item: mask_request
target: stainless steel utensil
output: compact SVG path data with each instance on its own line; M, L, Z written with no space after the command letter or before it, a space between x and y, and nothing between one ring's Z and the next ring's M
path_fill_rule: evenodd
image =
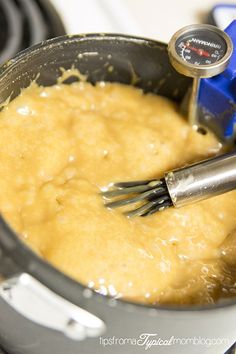
M146 216L165 209L171 206L179 207L205 199L213 197L230 191L236 188L236 151L229 153L196 163L192 165L166 173L163 178L143 181L139 181L123 182L112 184L112 189L101 193L107 202L104 205L109 208L115 208L125 206L129 204L135 204L136 207L132 210L124 213L127 217L138 216ZM110 200L122 196L128 197L116 200Z

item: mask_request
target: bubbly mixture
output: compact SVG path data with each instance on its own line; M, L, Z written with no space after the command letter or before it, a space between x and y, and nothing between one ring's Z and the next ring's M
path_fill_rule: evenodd
M139 89L119 84L100 83L94 86L84 82L78 82L71 85L60 84L45 88L32 84L0 112L0 211L24 241L45 259L70 276L102 294L137 302L157 304L200 304L212 303L223 297L234 296L236 291L236 191L178 209L171 208L148 217L126 218L120 210L107 210L99 193L101 188L111 182L153 178L160 177L167 171L219 153L222 147L212 134L202 135L192 130L179 113L177 106L166 98L150 94L145 94Z

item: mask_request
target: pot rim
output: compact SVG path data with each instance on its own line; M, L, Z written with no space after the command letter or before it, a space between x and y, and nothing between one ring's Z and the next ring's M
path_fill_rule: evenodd
M28 273L57 294L76 304L81 305L81 296L88 287L70 277L39 256L18 237L0 214L0 245L7 254L19 268L19 270ZM53 38L35 45L26 49L19 53L0 67L0 80L7 75L17 65L31 54L36 54L44 48L50 46L50 48L59 46L66 43L85 41L94 41L107 40L109 41L114 40L117 42L126 41L132 43L139 43L142 45L155 46L166 50L167 46L165 43L142 37L128 35L108 33L89 33L91 34L73 35L67 35ZM147 313L147 310L156 310L156 312L163 311L172 312L172 311L181 313L190 311L197 313L200 311L215 310L236 305L236 298L226 299L222 300L215 304L187 306L167 305L155 305L138 303L123 299L115 299L110 296L104 296L91 289L92 298L86 298L86 308L89 308L89 304L94 301L100 303L110 306L110 300L115 301L115 308L126 310L132 306L133 310Z

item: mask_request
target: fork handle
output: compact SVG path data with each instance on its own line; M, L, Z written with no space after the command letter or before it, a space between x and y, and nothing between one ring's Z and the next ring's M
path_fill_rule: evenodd
M236 151L229 153L206 160L200 162L180 169L169 172L165 175L165 179L168 190L174 206L179 207L228 192L236 188Z

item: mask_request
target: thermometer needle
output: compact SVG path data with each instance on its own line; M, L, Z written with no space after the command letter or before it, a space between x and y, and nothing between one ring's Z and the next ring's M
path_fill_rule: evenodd
M188 43L190 42L187 42L186 45L186 47L193 51L194 51L201 56L209 57L210 55L208 52L202 49L193 47Z

